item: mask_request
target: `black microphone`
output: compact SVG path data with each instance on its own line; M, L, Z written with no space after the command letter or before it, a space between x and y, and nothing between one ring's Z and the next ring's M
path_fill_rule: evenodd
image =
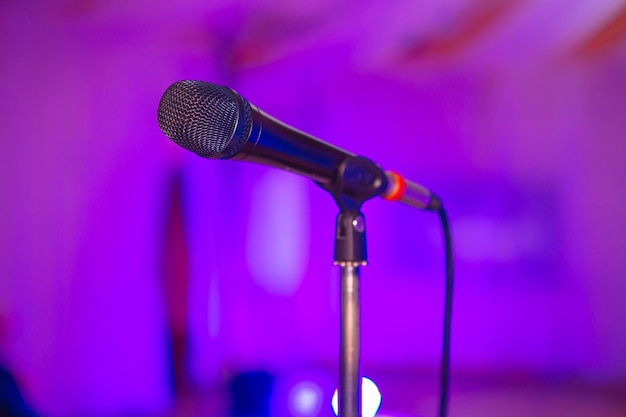
M272 166L308 177L323 186L335 183L340 175L339 171L346 160L358 159L368 165L366 180L361 182L384 199L401 202L420 209L439 210L442 206L440 199L426 188L416 183L408 181L395 172L384 171L376 164L298 130L285 124L260 110L230 88L201 81L186 80L174 83L164 92L158 107L158 124L164 134L177 144L203 157L213 159L236 159Z

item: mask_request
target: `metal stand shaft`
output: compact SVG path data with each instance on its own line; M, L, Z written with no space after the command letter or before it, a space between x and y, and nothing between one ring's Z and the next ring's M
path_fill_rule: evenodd
M341 324L340 361L340 380L338 400L339 417L361 417L361 383L360 360L360 284L359 267L352 265L341 265Z

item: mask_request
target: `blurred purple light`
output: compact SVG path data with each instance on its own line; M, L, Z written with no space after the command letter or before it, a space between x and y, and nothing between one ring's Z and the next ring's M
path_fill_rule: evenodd
M176 79L202 79L231 86L264 110L294 126L400 172L436 190L449 209L456 244L457 278L452 345L454 370L478 378L525 375L541 385L571 381L584 387L564 402L578 405L579 392L624 392L626 377L626 217L623 213L626 184L626 42L626 7L618 0L388 2L216 0L150 1L59 0L44 2L0 1L0 82L3 149L0 153L0 310L7 334L0 339L1 362L15 374L35 408L45 415L165 415L178 397L171 387L173 333L179 332L186 387L219 387L227 375L253 368L294 376L303 368L335 369L337 359L338 323L337 269L331 265L336 206L330 197L312 183L285 173L233 161L209 161L183 151L163 136L155 122L156 105L165 88ZM367 218L370 264L363 271L363 364L406 373L408 381L439 366L443 277L440 227L435 216L374 200L362 207ZM182 207L180 241L166 241L169 182L180 174ZM173 292L164 282L164 259L181 253L186 261ZM168 322L168 299L179 290L187 301L177 306L178 328ZM415 409L415 395L403 399L401 411ZM331 392L333 384L299 376Z
M246 235L246 260L252 279L261 287L273 294L288 296L296 291L304 277L308 263L310 211L310 204L306 188L302 179L290 174L275 170L268 170L251 184L252 192L250 204L248 227Z

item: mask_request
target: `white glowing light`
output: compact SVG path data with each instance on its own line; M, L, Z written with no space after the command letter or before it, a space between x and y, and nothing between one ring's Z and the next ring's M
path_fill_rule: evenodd
M362 417L374 417L379 409L382 401L381 393L375 383L370 379L364 376L361 383L362 401ZM335 390L331 403L334 412L338 417L338 390Z
M289 406L290 410L294 416L303 417L313 417L318 415L322 405L323 394L321 388L312 382L308 381L303 381L294 386L290 391L289 396Z

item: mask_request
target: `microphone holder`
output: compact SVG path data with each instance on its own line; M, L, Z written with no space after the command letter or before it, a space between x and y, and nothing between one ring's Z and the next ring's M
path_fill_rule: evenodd
M338 393L338 417L362 417L360 354L360 319L361 315L360 292L360 267L367 265L367 253L365 233L365 220L360 208L365 201L380 194L387 186L386 177L378 165L367 159L360 157L349 157L340 164L336 181L329 184L318 184L332 195L340 209L336 223L334 258L334 264L340 266L340 308L341 312L340 325L340 375Z

